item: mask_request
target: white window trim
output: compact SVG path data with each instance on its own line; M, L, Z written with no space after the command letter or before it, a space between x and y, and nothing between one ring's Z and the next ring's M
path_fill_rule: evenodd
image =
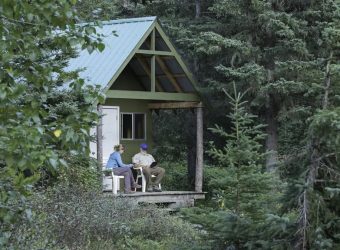
M120 125L120 140L124 140L129 141L138 140L140 141L147 140L147 133L146 124L147 126L146 119L146 113L140 112L121 112L120 115L121 124ZM138 139L135 138L135 114L143 114L144 116L144 138ZM132 138L123 138L123 115L125 115L126 114L131 115L132 117Z

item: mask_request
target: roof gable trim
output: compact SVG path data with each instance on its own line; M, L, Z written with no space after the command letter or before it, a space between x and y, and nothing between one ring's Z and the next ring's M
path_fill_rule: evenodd
M150 17L133 18L121 19L106 21L102 21L101 24L104 25L120 24L129 23L142 22L146 22L150 21L154 22L157 18L156 16L148 16Z
M118 77L122 72L132 58L135 54L139 48L150 34L153 30L157 22L156 20L158 20L155 18L148 21L153 21L153 22L140 40L136 45L129 55L121 65L115 74L111 79L104 89L104 92L107 92ZM128 20L127 18L126 20Z

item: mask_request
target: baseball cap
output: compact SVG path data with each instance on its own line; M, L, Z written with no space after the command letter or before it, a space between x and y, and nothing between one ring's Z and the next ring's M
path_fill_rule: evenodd
M144 150L147 150L148 149L148 145L146 143L142 143L141 145L140 143L140 148Z

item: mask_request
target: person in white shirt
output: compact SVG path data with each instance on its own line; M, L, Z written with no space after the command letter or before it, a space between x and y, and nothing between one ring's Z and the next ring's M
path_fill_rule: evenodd
M148 145L144 143L140 145L140 152L135 155L134 155L132 160L135 165L135 167L141 167L145 176L146 180L147 190L149 192L155 191L156 192L161 192L159 185L165 173L165 169L160 167L159 167L157 163L152 155L147 153ZM155 175L156 177L153 181L151 178L152 175Z

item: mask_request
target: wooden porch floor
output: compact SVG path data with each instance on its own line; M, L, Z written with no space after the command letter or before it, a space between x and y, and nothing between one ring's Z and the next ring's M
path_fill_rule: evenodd
M205 199L205 192L185 191L164 191L160 192L138 192L130 194L119 193L116 195L112 195L115 197L124 197L130 199L134 202L139 203L148 203L161 204L171 209L175 208L190 207L195 206L195 200L201 199Z

